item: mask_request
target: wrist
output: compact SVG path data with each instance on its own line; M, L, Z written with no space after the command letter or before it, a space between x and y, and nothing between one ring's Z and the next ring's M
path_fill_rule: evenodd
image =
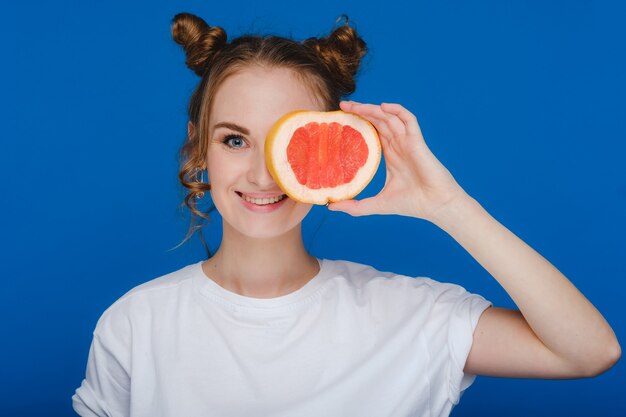
M463 191L439 207L427 220L444 230L449 231L457 225L462 224L468 220L471 215L481 208L480 204L476 200Z

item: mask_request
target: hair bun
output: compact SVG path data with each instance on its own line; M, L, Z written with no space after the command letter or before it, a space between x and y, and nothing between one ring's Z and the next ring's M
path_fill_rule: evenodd
M348 15L342 15L336 21L335 26L345 17L345 22L342 26L336 27L326 38L310 38L304 41L304 44L312 48L320 59L329 70L331 74L335 74L336 82L343 95L352 93L356 87L354 78L357 72L363 57L367 52L367 47L365 42L361 39L353 28L348 25Z
M201 18L192 14L186 13L178 13L172 20L171 32L174 41L182 46L186 55L186 65L199 76L203 75L208 65L217 52L223 48L227 42L227 36L225 32L222 28L217 26L211 27Z

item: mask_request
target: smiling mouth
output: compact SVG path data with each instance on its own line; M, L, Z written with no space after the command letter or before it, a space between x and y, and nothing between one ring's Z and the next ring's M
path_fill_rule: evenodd
M253 204L260 205L265 205L274 204L282 200L287 197L285 194L278 196L267 198L253 198L243 194L241 192L237 192L238 195L244 200Z

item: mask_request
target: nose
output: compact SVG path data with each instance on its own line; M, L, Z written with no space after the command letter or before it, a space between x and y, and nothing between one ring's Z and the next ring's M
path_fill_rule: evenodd
M269 190L277 187L274 180L267 168L265 160L265 156L263 147L258 147L252 156L252 159L248 173L248 181L256 185L260 190Z

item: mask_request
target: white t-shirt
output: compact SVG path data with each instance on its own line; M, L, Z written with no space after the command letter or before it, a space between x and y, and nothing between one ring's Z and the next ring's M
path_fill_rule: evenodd
M473 383L475 376L463 373L463 368L473 341L473 332L481 314L491 304L481 296L469 293L459 285L441 283L425 277L414 278L378 271L367 265L319 258L320 272L299 290L277 298L261 299L243 296L225 289L205 275L199 262L135 287L107 309L97 323L89 355L86 377L72 398L74 410L82 416L116 416L151 417L165 416L204 417L210 416L231 417L271 416L275 417L334 416L448 416L464 390Z

